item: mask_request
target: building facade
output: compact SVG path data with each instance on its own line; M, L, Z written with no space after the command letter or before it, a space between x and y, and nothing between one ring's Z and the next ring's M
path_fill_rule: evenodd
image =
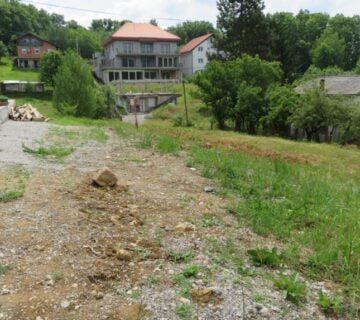
M17 66L21 68L38 68L40 65L40 60L43 55L56 49L56 47L47 41L33 34L29 33L22 36L17 39Z
M194 74L199 71L203 70L206 66L208 62L208 55L215 52L212 42L213 36L212 34L206 34L206 35L196 38L192 40L182 47L180 51L181 55L181 70L184 75L189 76Z
M161 82L177 81L181 78L181 74L179 66L180 56L177 45L180 38L153 25L145 23L130 23L125 24L108 39L103 45L104 49L104 53L98 53L94 55L94 70L97 76L105 83L148 82L154 81Z

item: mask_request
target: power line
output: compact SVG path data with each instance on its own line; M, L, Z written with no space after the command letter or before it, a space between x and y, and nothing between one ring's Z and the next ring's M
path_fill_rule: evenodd
M114 16L118 16L118 17L122 16L121 14L112 12L108 12L104 11L87 9L83 8L79 8L75 7L58 5L29 0L21 0L19 1L26 2L32 4L44 5L45 6L60 8L70 10L93 13L104 14ZM175 18L149 17L144 17L144 19L154 19L158 20L177 21L182 22L187 20ZM122 19L125 20L127 19Z

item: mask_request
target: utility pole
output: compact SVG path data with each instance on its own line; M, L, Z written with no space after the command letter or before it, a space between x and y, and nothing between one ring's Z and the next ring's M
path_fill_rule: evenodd
M185 83L184 79L182 79L183 89L184 99L185 109L186 125L188 127L190 126L189 121L188 114L187 103L186 94Z
M79 56L79 48L78 39L76 36L76 51Z

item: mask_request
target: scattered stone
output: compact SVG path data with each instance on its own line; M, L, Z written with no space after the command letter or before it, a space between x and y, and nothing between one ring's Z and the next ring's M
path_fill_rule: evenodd
M216 188L211 186L207 186L203 188L204 192L208 193L212 193L216 192Z
M1 292L1 295L7 295L11 294L11 291L9 289L5 288L3 288Z
M116 255L117 259L124 261L130 261L132 257L131 253L127 250L123 249L117 249L116 251Z
M183 304L190 304L191 303L189 299L183 297L179 297L181 298L178 298L179 302L181 302Z
M185 222L183 223L179 223L175 228L176 231L183 232L189 232L194 230L194 226L190 223Z
M215 303L219 303L222 298L222 293L219 289L213 288L195 288L191 290L191 296L194 301L201 304L206 304L210 302L211 301Z
M96 292L95 297L97 300L100 300L104 298L104 294L101 292Z
M105 167L104 167L94 173L92 179L93 184L94 184L100 187L115 187L118 181L117 177L116 176L109 168Z
M269 309L265 307L263 307L259 312L260 315L264 318L270 318L271 314L271 313L270 309Z
M44 320L41 316L37 316L36 319L37 320Z
M62 300L60 304L62 308L67 309L71 306L71 302L67 300Z

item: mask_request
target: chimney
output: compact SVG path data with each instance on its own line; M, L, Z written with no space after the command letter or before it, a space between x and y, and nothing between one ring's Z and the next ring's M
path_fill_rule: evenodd
M324 79L320 79L320 90L325 91L325 79L323 78Z

